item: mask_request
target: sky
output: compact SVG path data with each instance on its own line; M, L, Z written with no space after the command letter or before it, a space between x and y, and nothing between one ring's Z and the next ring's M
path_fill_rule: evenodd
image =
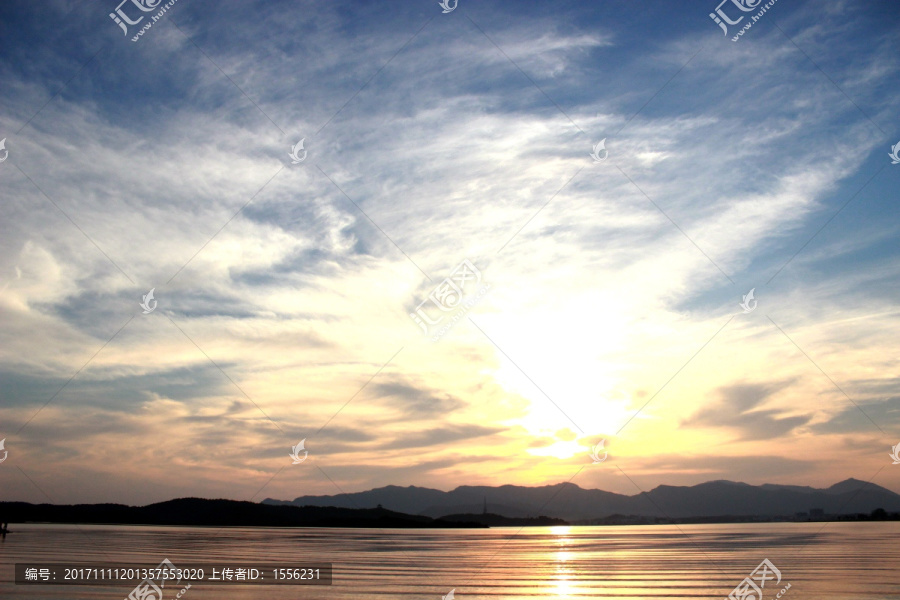
M565 481L624 494L720 479L826 487L852 476L900 492L900 466L892 464L891 447L900 443L900 218L900 167L888 156L900 139L900 13L894 2L779 0L765 10L754 0L719 5L732 22L726 35L711 17L716 2L470 2L403 1L390 3L154 0L31 3L23 0L0 3L0 218L0 440L0 500L145 504L189 495L254 500L359 491L381 486L546 485ZM115 23L116 8L134 25Z

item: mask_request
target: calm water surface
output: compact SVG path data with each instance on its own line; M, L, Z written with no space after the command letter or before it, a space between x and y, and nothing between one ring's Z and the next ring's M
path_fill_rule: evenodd
M96 587L81 586L26 588L14 585L13 566L16 562L122 562L155 565L167 557L175 564L249 561L303 564L305 560L334 563L334 583L331 587L217 586L197 584L185 593L181 600L414 599L439 599L455 587L458 600L532 598L626 598L631 600L669 598L723 598L766 557L783 573L780 586L766 585L764 599L771 600L789 582L791 586L781 599L855 599L882 600L900 598L900 523L800 523L672 526L577 527L471 530L278 529L27 525L12 524L14 532L0 542L0 599L124 599L134 586ZM165 600L173 598L180 588L166 589Z

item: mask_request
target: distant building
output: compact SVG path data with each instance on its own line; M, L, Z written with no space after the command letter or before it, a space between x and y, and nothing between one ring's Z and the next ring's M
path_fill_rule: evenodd
M795 518L800 519L805 519L809 518L809 514L805 512L798 512L795 514Z
M810 518L823 518L825 514L823 509L819 508L811 508L809 511Z

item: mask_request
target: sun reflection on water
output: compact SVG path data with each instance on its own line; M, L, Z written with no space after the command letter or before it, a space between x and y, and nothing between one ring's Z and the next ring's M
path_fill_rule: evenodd
M556 563L552 579L549 583L555 597L560 598L570 598L578 592L578 586L573 580L575 569L568 563L576 557L569 549L573 541L569 536L571 528L567 526L550 527L550 533L554 536L553 543L556 549L548 558Z

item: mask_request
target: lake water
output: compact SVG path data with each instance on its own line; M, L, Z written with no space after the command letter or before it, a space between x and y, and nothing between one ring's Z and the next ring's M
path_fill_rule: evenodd
M439 599L453 588L458 599L569 598L646 598L723 599L767 557L783 574L779 586L770 580L763 590L765 600L771 600L790 583L782 600L900 599L900 522L880 523L803 523L596 527L502 528L471 530L278 529L28 525L12 524L13 532L0 542L0 599L125 599L134 585L93 587L77 586L26 587L14 584L13 565L17 562L108 562L158 564L164 557L175 563L285 563L300 566L307 562L331 562L334 566L333 586L263 586L194 584L180 600L274 600L327 599L332 600ZM182 587L167 586L164 600L172 600Z

